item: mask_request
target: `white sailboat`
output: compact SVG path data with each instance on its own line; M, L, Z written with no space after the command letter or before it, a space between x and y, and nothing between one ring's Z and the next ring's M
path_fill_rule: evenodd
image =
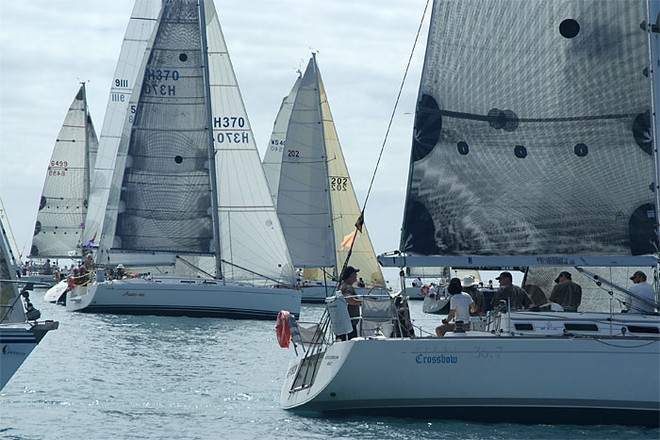
M351 262L359 271L363 286L357 288L361 294L375 289L382 293L385 288L385 282L366 227L356 234L356 224L361 212L342 152L315 54L313 54L303 75L298 77L290 93L284 100L274 124L273 133L264 157L263 165L290 253L295 267L301 269L301 284L304 302L322 302L336 290L337 281L349 251L352 239Z
M418 99L400 252L378 258L385 266L472 268L561 267L582 276L583 300L577 312L567 312L553 302L537 311L498 309L490 312L486 321L474 322L471 330L418 338L369 336L339 342L335 334L342 333L339 307L329 308L313 337L306 340L306 351L288 366L281 395L282 407L300 412L323 413L373 411L486 421L514 421L526 423L639 424L658 427L660 420L660 319L656 292L655 313L621 313L631 272L641 267L650 279L657 279L658 164L656 122L649 117L657 87L659 1L633 0L624 2L594 1L553 1L499 0L435 1ZM402 323L397 313L377 318L363 313L362 319ZM406 380L391 380L403 371L408 373Z
M30 307L28 317L18 288L19 281L12 261L16 258L10 245L9 225L5 211L0 217L0 344L2 348L0 355L0 390L4 387L48 331L58 329L59 323L54 321L37 322L39 312ZM29 304L29 299L25 298L26 304Z
M71 259L81 256L82 240L91 182L90 174L93 169L98 148L98 141L87 103L86 88L83 82L78 90L68 110L56 140L48 167L41 196L29 257L33 259Z
M57 301L66 289L66 281L59 282L52 273L57 269L56 263L58 259L73 260L81 258L83 249L82 236L85 224L90 189L91 175L94 165L98 148L98 140L88 106L85 85L82 82L67 112L56 140L48 167L40 200L29 257L33 260L50 260L53 266L50 270L51 274L34 275L25 278L32 280L37 276L49 281L49 285L58 282L44 294L44 300L51 302Z
M127 30L110 96L100 142L85 230L85 240L93 244L96 265L110 269L120 263L143 276L112 280L98 277L94 282L67 293L67 310L74 311L274 319L279 311L290 307L296 316L300 313L301 291L294 289L295 275L266 180L213 2L192 0L165 1L137 0Z

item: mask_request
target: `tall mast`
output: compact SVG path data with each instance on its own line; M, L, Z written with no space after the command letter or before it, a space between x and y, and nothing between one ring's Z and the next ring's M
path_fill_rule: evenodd
M312 53L314 72L316 80L316 89L318 104L319 118L321 122L321 128L323 152L323 159L325 164L323 168L325 182L326 198L330 221L331 221L329 231L332 245L331 248L334 261L334 275L339 276L339 263L337 260L337 254L334 229L334 219L332 207L332 199L328 169L328 160L329 160L326 143L324 118L321 90L321 85L322 81L318 69L315 53Z
M211 102L210 77L208 64L209 60L206 26L205 7L204 0L199 0L199 24L203 58L203 75L206 105L208 118L207 120L209 160L209 170L212 205L213 233L213 240L216 270L216 278L220 279L223 278L222 272L221 255L219 224L219 206L217 197L218 193L215 162L215 153L213 133L213 119Z

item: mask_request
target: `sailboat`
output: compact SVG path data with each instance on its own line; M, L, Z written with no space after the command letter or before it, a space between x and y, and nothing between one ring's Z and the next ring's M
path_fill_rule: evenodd
M301 270L302 302L323 302L327 296L334 294L338 279L352 243L351 263L360 270L359 275L362 280L358 285L358 293L366 293L375 289L381 293L385 290L385 282L366 227L357 233L355 224L361 212L341 148L316 58L316 54L312 54L304 73L297 78L291 91L283 101L275 122L269 145L264 156L263 165L294 266Z
M300 313L301 291L294 288L295 275L284 237L266 181L254 138L233 70L213 1L181 0L155 1L137 0L127 29L109 99L94 173L84 240L94 252L97 269L96 280L67 292L66 306L69 311L275 319L279 311L290 307L296 317ZM127 268L136 277L106 278L119 264Z
M57 329L60 323L54 321L36 322L40 314L29 302L29 295L26 290L19 294L18 286L19 282L13 262L16 258L10 245L10 229L5 211L0 217L0 343L2 347L0 367L0 390L5 386L37 345L49 331ZM27 317L23 301L27 307Z
M656 131L656 104L660 1L552 1L500 0L434 1L417 105L400 249L378 257L382 265L396 267L445 267L474 269L561 268L581 277L585 288L578 311L566 312L560 304L549 303L536 309L515 310L506 300L489 312L483 331L458 325L443 337L366 336L340 341L336 335L343 333L341 306L328 307L313 336L305 341L306 350L289 365L280 397L283 408L304 413L332 413L373 411L496 422L660 425L660 319L656 292L655 313L622 312L632 271L642 269L649 279L657 279L658 153ZM386 315L374 319L401 325L394 303ZM597 301L588 299L587 284L593 285ZM391 380L403 371L409 373L406 380ZM372 369L373 359L388 359ZM303 333L291 331L297 342Z
M57 268L55 261L59 259L72 260L81 258L83 249L82 236L85 224L90 188L91 174L95 161L98 148L98 140L88 106L85 84L82 82L68 110L56 140L48 167L40 200L29 257L34 260L49 260L55 267L50 269L51 274L46 274L51 281L59 282L48 290L44 296L45 301L56 302L66 289L66 280L62 281L55 279L53 273Z

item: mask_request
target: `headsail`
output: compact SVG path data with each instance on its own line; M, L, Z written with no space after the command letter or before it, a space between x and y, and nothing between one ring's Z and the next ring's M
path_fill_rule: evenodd
M419 95L400 249L410 253L461 256L520 255L564 255L627 256L654 253L658 249L655 170L650 119L652 105L648 75L649 43L646 32L639 27L646 17L646 1L606 2L594 0L569 1L480 0L477 8L474 1L435 1Z
M91 171L94 165L98 148L98 140L87 104L85 84L82 83L68 111L56 140L43 187L30 252L30 258L71 258L81 254L82 237L88 205Z
M104 239L106 248L112 246L112 236L103 229L107 219L108 227L115 223L111 220L117 217L117 204L115 200L119 195L121 182L114 175L115 166L123 168L126 152L118 150L120 143L135 116L136 102L131 96L138 78L143 56L154 28L161 4L161 0L136 0L126 31L110 92L100 139L99 149L93 175L89 206L84 235L84 244L90 243L95 248L104 249L99 245ZM97 261L105 262L107 254L103 258L97 257ZM112 199L114 203L107 203Z

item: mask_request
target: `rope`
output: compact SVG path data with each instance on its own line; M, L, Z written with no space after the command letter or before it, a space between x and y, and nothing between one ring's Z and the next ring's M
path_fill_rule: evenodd
M367 203L374 184L377 171L379 167L391 128L407 77L415 50L419 39L428 8L432 0L427 0L415 37L412 48L394 105L387 127L381 148L371 179L362 209L358 220L356 223L356 232L361 229L364 219L364 215ZM340 272L340 277L344 270L347 266L351 256L356 237L354 237L349 248L347 255ZM341 280L336 284L339 286Z

